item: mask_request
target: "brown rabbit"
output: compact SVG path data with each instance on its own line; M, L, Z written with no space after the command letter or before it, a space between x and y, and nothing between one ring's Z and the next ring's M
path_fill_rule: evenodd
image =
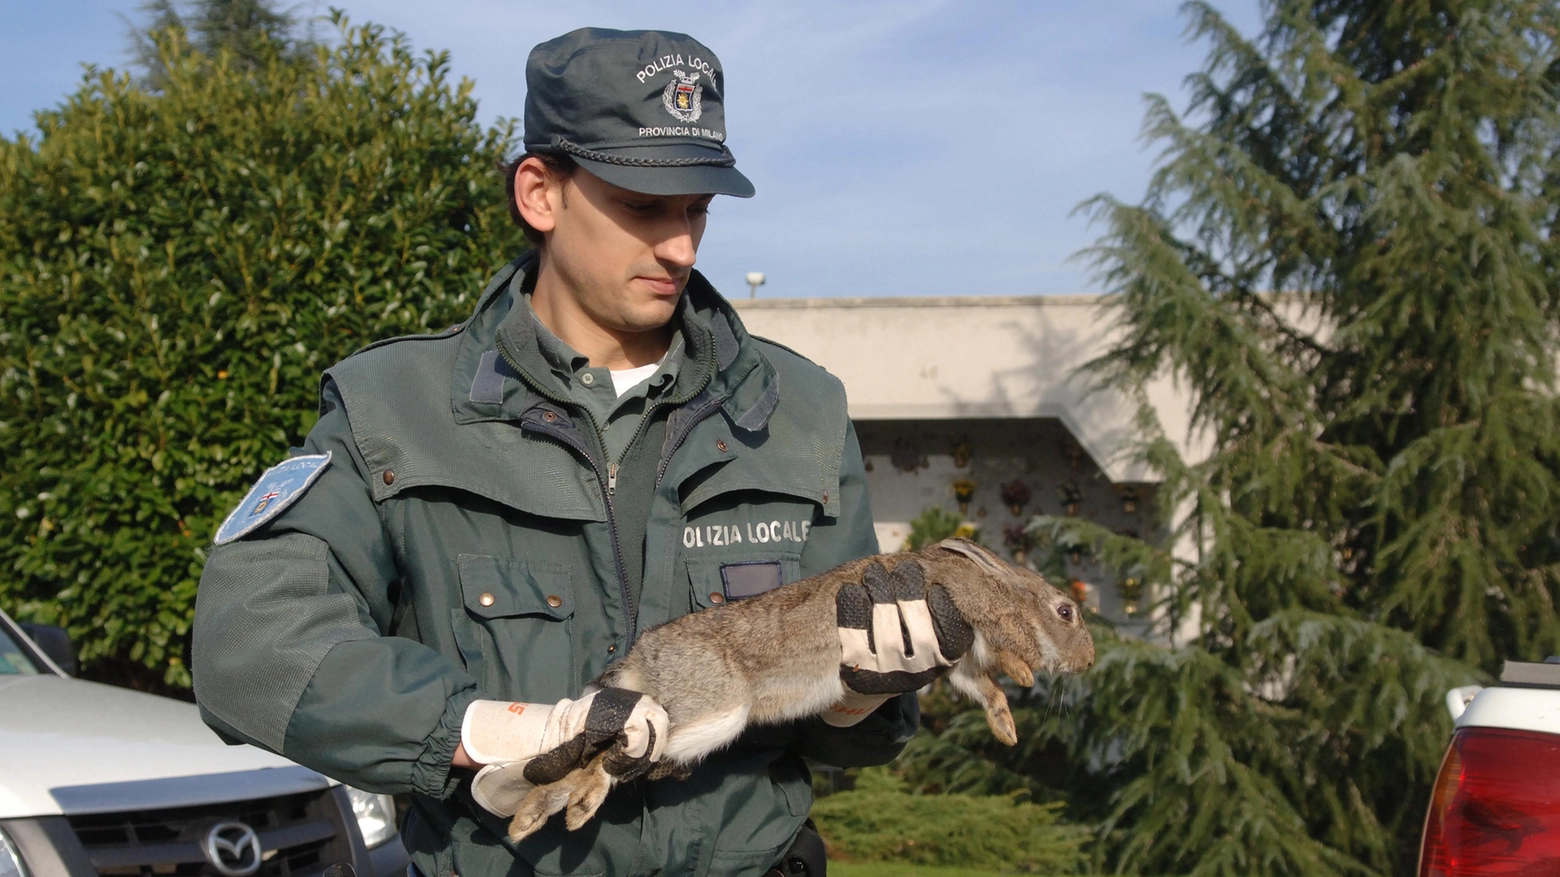
M836 596L843 584L861 581L868 566L878 562L891 571L902 563L919 564L926 587L941 586L973 629L973 644L946 676L954 688L984 706L988 723L997 739L1012 746L1018 739L999 673L1025 687L1033 685L1033 672L1081 672L1094 664L1094 645L1076 604L1034 572L1009 566L990 552L964 540L949 539L922 551L863 558L781 588L683 617L645 632L627 656L592 683L593 687L618 687L645 693L663 705L669 720L669 736L653 777L681 772L737 738L747 725L778 723L820 714L842 697L840 634L836 622ZM616 781L604 767L610 748L555 782L533 788L514 813L509 836L516 842L539 829L550 815L567 808L567 827L577 829L592 817Z

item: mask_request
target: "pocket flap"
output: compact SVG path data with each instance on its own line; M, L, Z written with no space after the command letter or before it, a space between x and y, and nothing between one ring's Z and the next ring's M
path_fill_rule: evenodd
M461 554L457 561L464 605L471 614L484 619L528 615L539 615L561 620L572 615L574 604L570 571L564 565L505 562L490 556Z
M800 578L800 557L794 553L766 557L709 559L686 559L694 604L700 608L755 595L782 585L796 581Z

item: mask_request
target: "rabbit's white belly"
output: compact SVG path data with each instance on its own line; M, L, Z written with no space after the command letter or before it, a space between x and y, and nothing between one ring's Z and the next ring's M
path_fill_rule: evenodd
M671 728L662 758L674 763L692 764L699 761L708 754L728 744L737 738L746 726L750 709L744 704L724 711L703 716L694 721L684 723Z
M670 731L663 757L674 763L694 763L735 740L749 723L771 724L818 715L844 696L844 687L837 674L832 673L827 676L802 680L765 680L753 694L753 700L718 712L713 712L673 726Z
M773 679L762 680L755 694L751 720L760 724L773 724L822 714L827 708L841 700L846 692L835 665L831 665L828 674L807 678Z

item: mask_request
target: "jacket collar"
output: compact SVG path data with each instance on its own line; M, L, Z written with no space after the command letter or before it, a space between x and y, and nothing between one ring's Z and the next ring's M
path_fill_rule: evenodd
M504 267L489 281L471 317L465 322L451 382L451 409L457 423L520 419L526 412L539 407L555 408L567 404L567 394L536 344L536 325L520 292L536 269L537 255L531 250ZM693 272L672 319L680 320L685 342L684 362L666 400L679 406L702 394L719 403L735 427L750 432L762 432L779 401L778 375L744 328L734 309L698 271Z

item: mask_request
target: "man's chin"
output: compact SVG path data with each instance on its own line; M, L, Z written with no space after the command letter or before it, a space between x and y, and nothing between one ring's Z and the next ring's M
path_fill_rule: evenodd
M630 313L624 314L625 321L633 327L632 331L649 331L665 327L673 318L681 295L680 291L676 296L660 297L642 303Z

